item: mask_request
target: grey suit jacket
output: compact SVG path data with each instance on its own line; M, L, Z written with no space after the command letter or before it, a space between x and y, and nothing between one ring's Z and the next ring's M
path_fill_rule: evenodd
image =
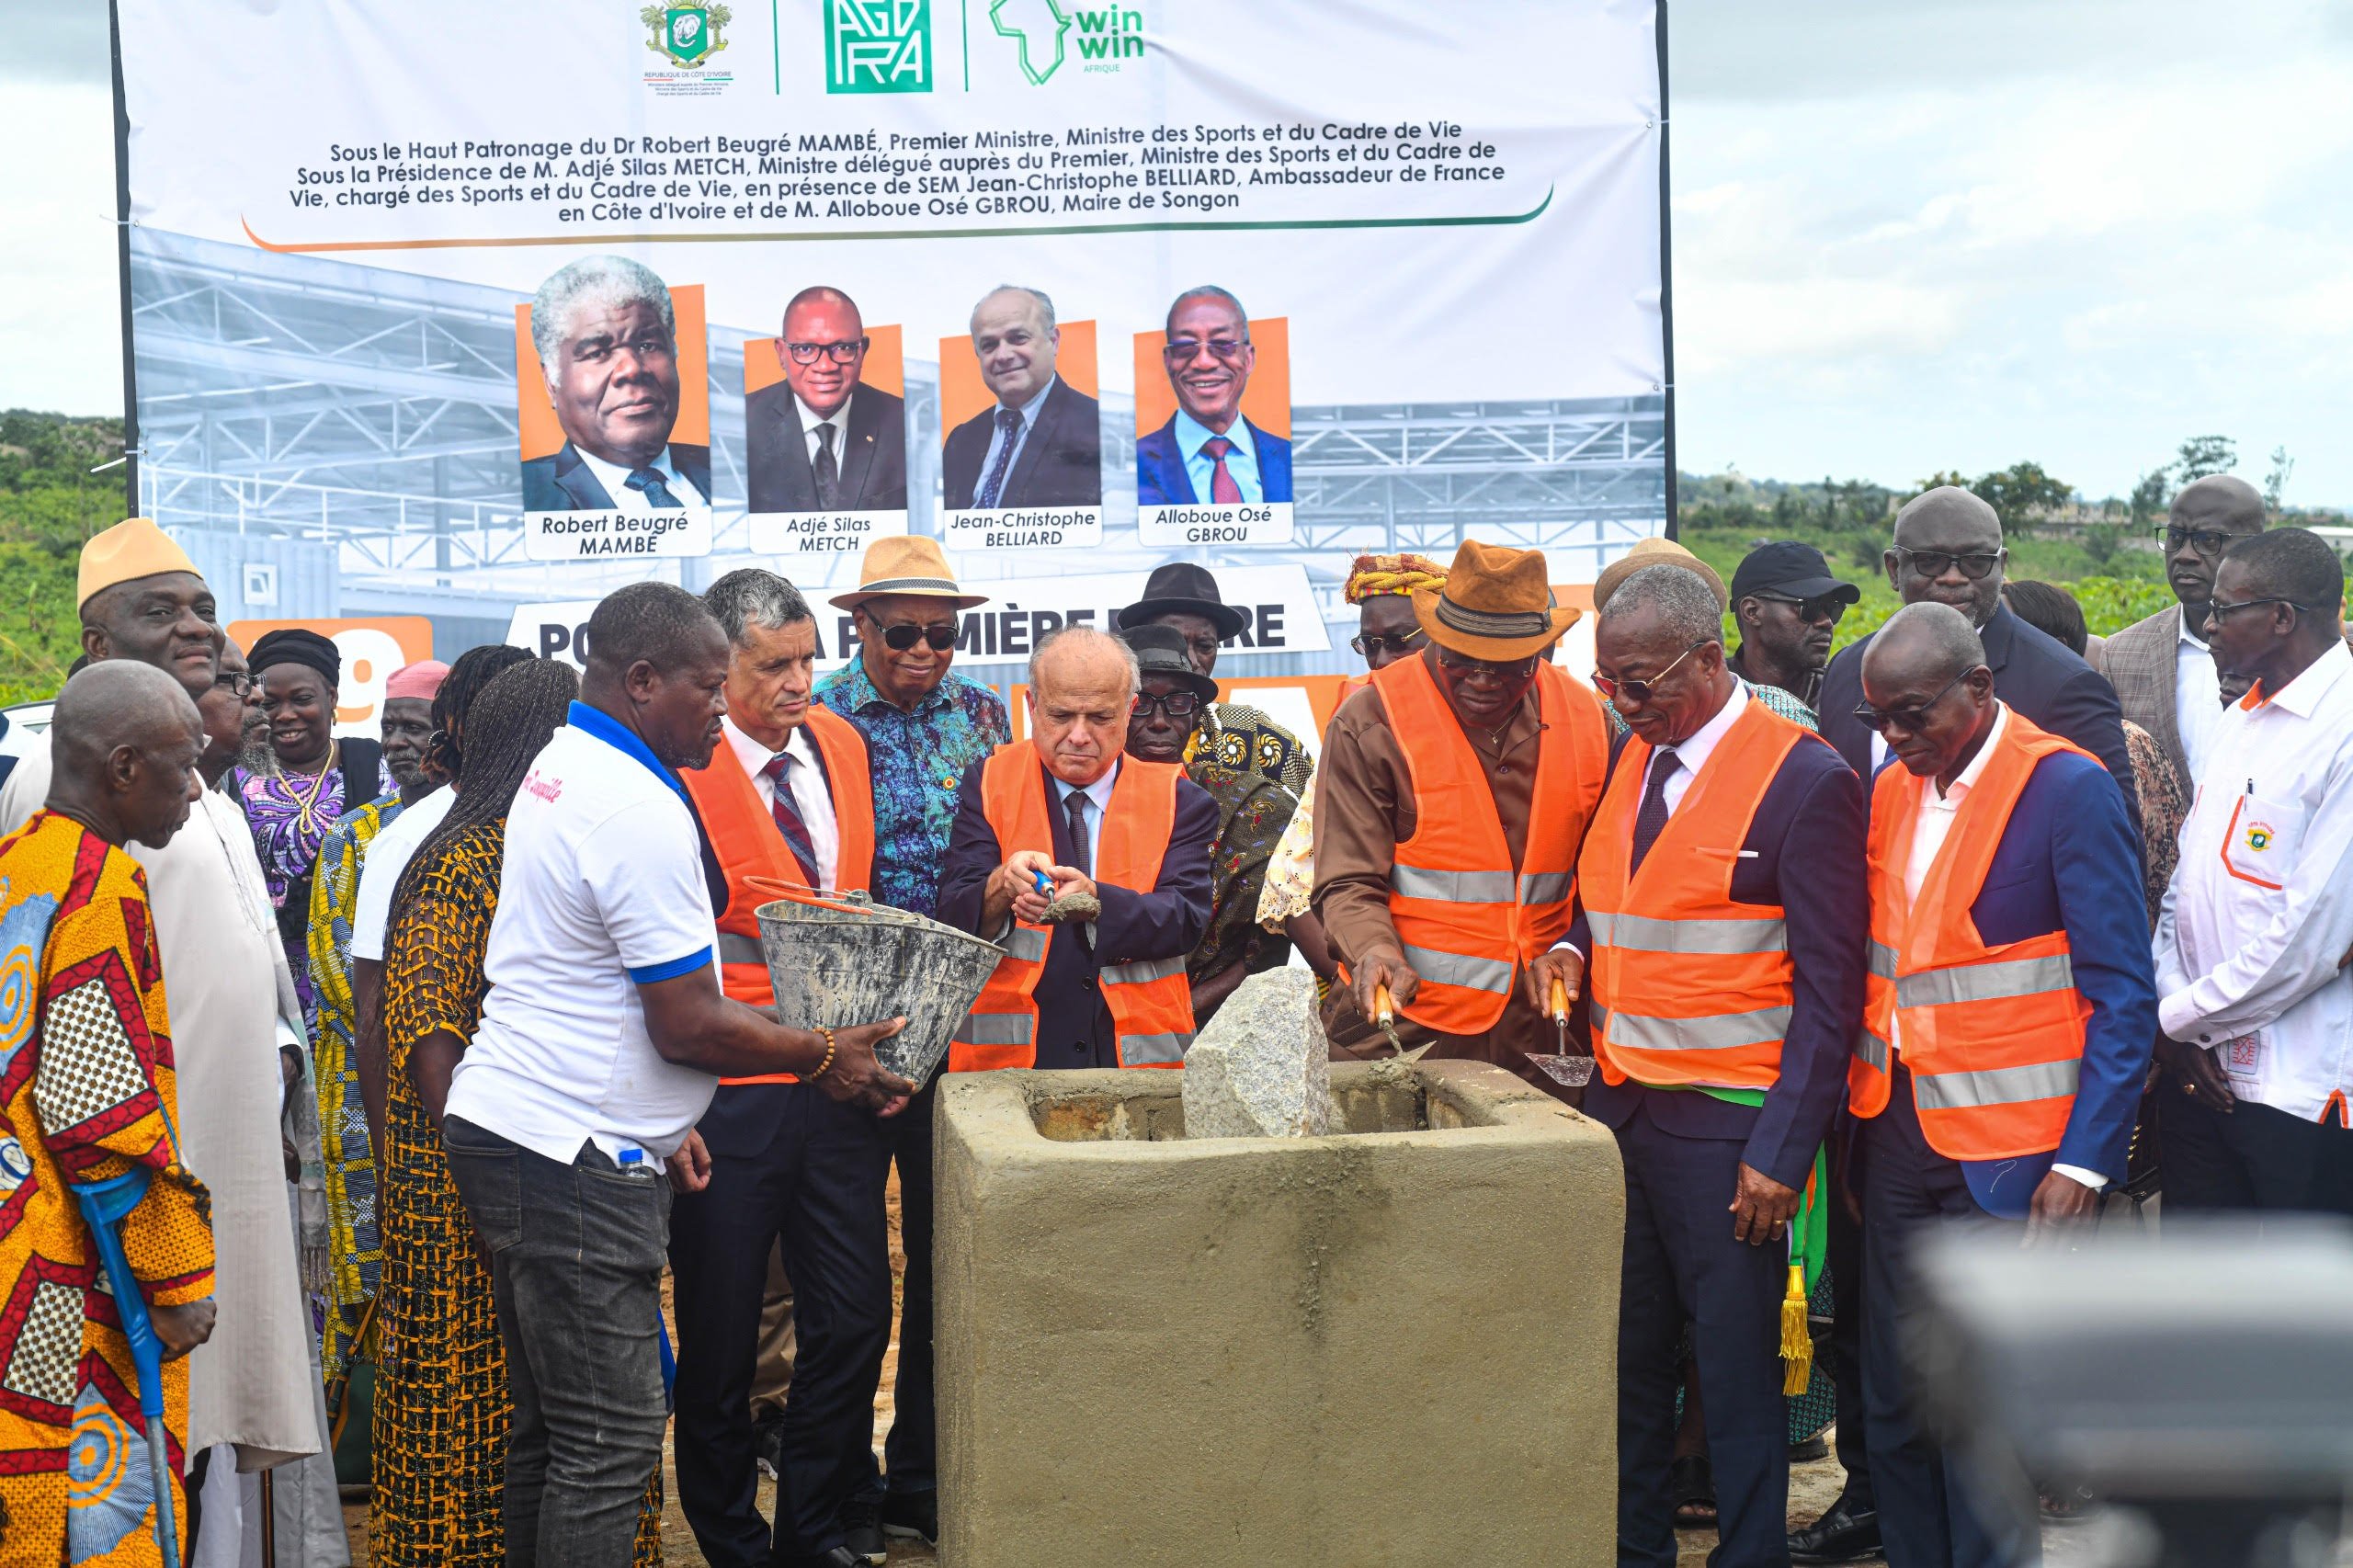
M2108 637L2097 665L2117 692L2124 719L2138 724L2154 737L2187 797L2195 788L2178 729L2176 701L2176 671L2182 610L2177 603Z

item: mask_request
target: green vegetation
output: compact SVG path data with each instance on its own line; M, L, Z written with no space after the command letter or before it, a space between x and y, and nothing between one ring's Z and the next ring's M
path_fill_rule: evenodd
M122 433L119 420L73 418L14 409L0 413L0 706L52 696L80 649L74 595L78 552L85 539L123 517L122 473L119 466L96 474L89 471L122 457Z

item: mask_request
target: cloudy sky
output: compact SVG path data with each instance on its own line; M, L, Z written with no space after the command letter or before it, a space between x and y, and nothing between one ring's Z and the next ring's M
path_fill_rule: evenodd
M1781 478L1863 477L1899 486L1942 469L1979 472L2031 458L2094 496L2122 492L2188 435L2229 435L2256 479L2275 446L2295 458L2290 501L2353 506L2353 0L1673 0L1672 67L1676 327L1682 466ZM120 404L104 4L0 1L0 202L14 219L0 249L0 404L95 413Z

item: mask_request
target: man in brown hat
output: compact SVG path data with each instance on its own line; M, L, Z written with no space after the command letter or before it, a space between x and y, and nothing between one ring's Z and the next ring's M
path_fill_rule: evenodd
M1335 715L1320 771L1313 906L1351 983L1333 995L1351 996L1361 1019L1347 1019L1345 1002L1326 1014L1340 1041L1378 1040L1369 1030L1385 993L1408 1043L1436 1039L1434 1056L1489 1061L1541 1084L1524 1053L1555 1050L1551 986L1559 978L1573 999L1581 968L1574 955L1555 950L1570 926L1577 855L1605 780L1608 730L1594 692L1549 662L1547 652L1578 612L1553 606L1543 554L1472 542L1462 544L1442 587L1416 589L1412 599L1425 643L1415 655L1389 663Z
M850 723L865 740L872 787L874 839L870 887L876 901L929 916L937 913L940 879L965 771L1011 738L1007 709L993 689L952 672L961 612L988 600L960 589L935 539L901 535L878 540L864 551L858 587L830 601L851 615L858 641L857 661L817 684L815 700ZM937 1540L931 1339L932 1087L926 1087L905 1113L884 1123L899 1174L905 1256L893 1422L884 1449L888 1491L883 1506L883 1528L893 1536Z

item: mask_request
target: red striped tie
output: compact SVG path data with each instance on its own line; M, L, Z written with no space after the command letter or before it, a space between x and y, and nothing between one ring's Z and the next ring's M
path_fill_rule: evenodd
M772 812L776 823L801 868L806 885L813 889L823 888L813 841L794 799L788 778L794 759L790 754L779 754L762 770L774 785Z

